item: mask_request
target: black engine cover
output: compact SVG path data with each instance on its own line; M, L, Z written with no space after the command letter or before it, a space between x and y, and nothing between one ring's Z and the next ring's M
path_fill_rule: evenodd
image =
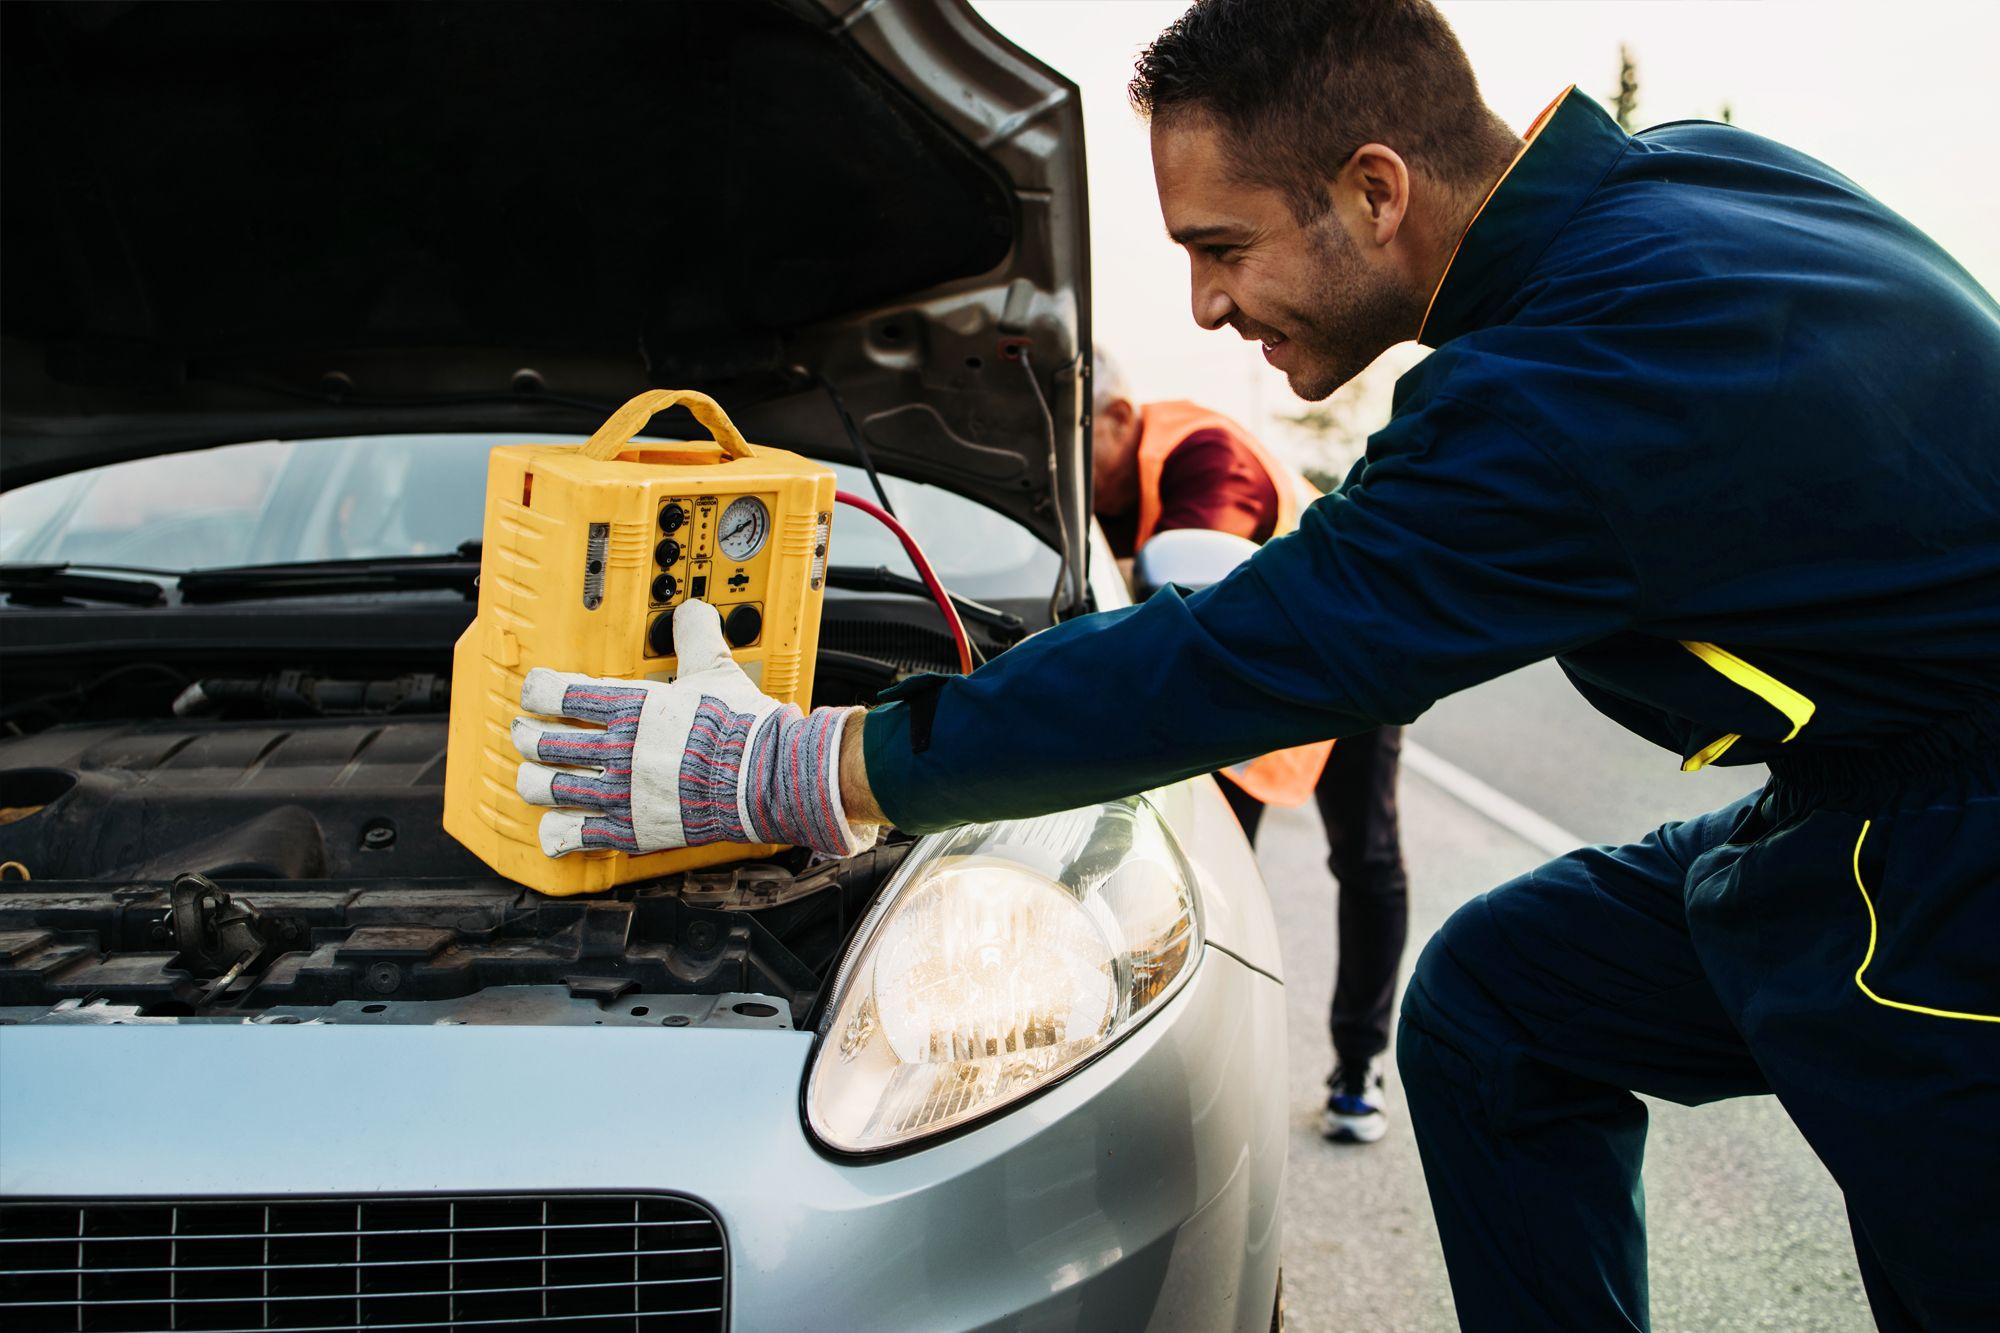
M0 862L13 862L35 880L158 881L191 871L220 879L363 881L490 877L492 873L441 829L447 727L442 716L425 718L222 722L167 721L57 727L0 743Z

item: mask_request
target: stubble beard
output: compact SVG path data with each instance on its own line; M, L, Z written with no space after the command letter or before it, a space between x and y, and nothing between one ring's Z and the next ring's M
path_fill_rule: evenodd
M1374 274L1362 262L1352 239L1330 215L1312 225L1310 232L1315 260L1314 283L1303 306L1283 312L1305 356L1304 363L1287 375L1292 391L1304 401L1322 401L1358 375L1388 348L1404 338L1407 319L1401 294L1385 277Z

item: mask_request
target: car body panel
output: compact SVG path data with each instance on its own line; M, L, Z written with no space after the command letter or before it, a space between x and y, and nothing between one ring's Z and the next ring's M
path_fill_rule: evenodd
M1225 779L1202 777L1157 790L1149 796L1175 831L1200 878L1207 941L1275 980L1283 981L1281 950L1274 914L1252 849L1218 784Z
M844 1160L815 1149L802 1124L799 1093L813 1041L809 1034L624 1027L241 1025L0 1027L0 1193L17 1197L194 1197L478 1191L665 1191L694 1197L717 1211L729 1239L732 1323L737 1329L934 1328L1266 1329L1277 1276L1286 1097L1282 988L1223 953L1207 949L1188 985L1152 1021L1052 1089L961 1134L879 1161Z

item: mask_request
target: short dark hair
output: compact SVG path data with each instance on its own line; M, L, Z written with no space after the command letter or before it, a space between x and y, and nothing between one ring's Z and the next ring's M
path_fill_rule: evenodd
M1383 142L1431 177L1453 188L1484 184L1517 140L1481 98L1473 69L1449 24L1428 0L1198 0L1141 54L1128 90L1133 104L1150 118L1165 119L1193 112L1212 118L1241 153L1240 177L1281 190L1302 220L1327 208L1324 184L1364 143Z

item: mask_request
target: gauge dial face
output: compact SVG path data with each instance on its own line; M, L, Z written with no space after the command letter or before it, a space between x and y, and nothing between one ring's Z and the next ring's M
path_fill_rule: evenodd
M731 502L722 513L718 529L718 547L724 556L739 563L747 561L759 551L770 533L770 514L764 503L755 496L743 496Z

